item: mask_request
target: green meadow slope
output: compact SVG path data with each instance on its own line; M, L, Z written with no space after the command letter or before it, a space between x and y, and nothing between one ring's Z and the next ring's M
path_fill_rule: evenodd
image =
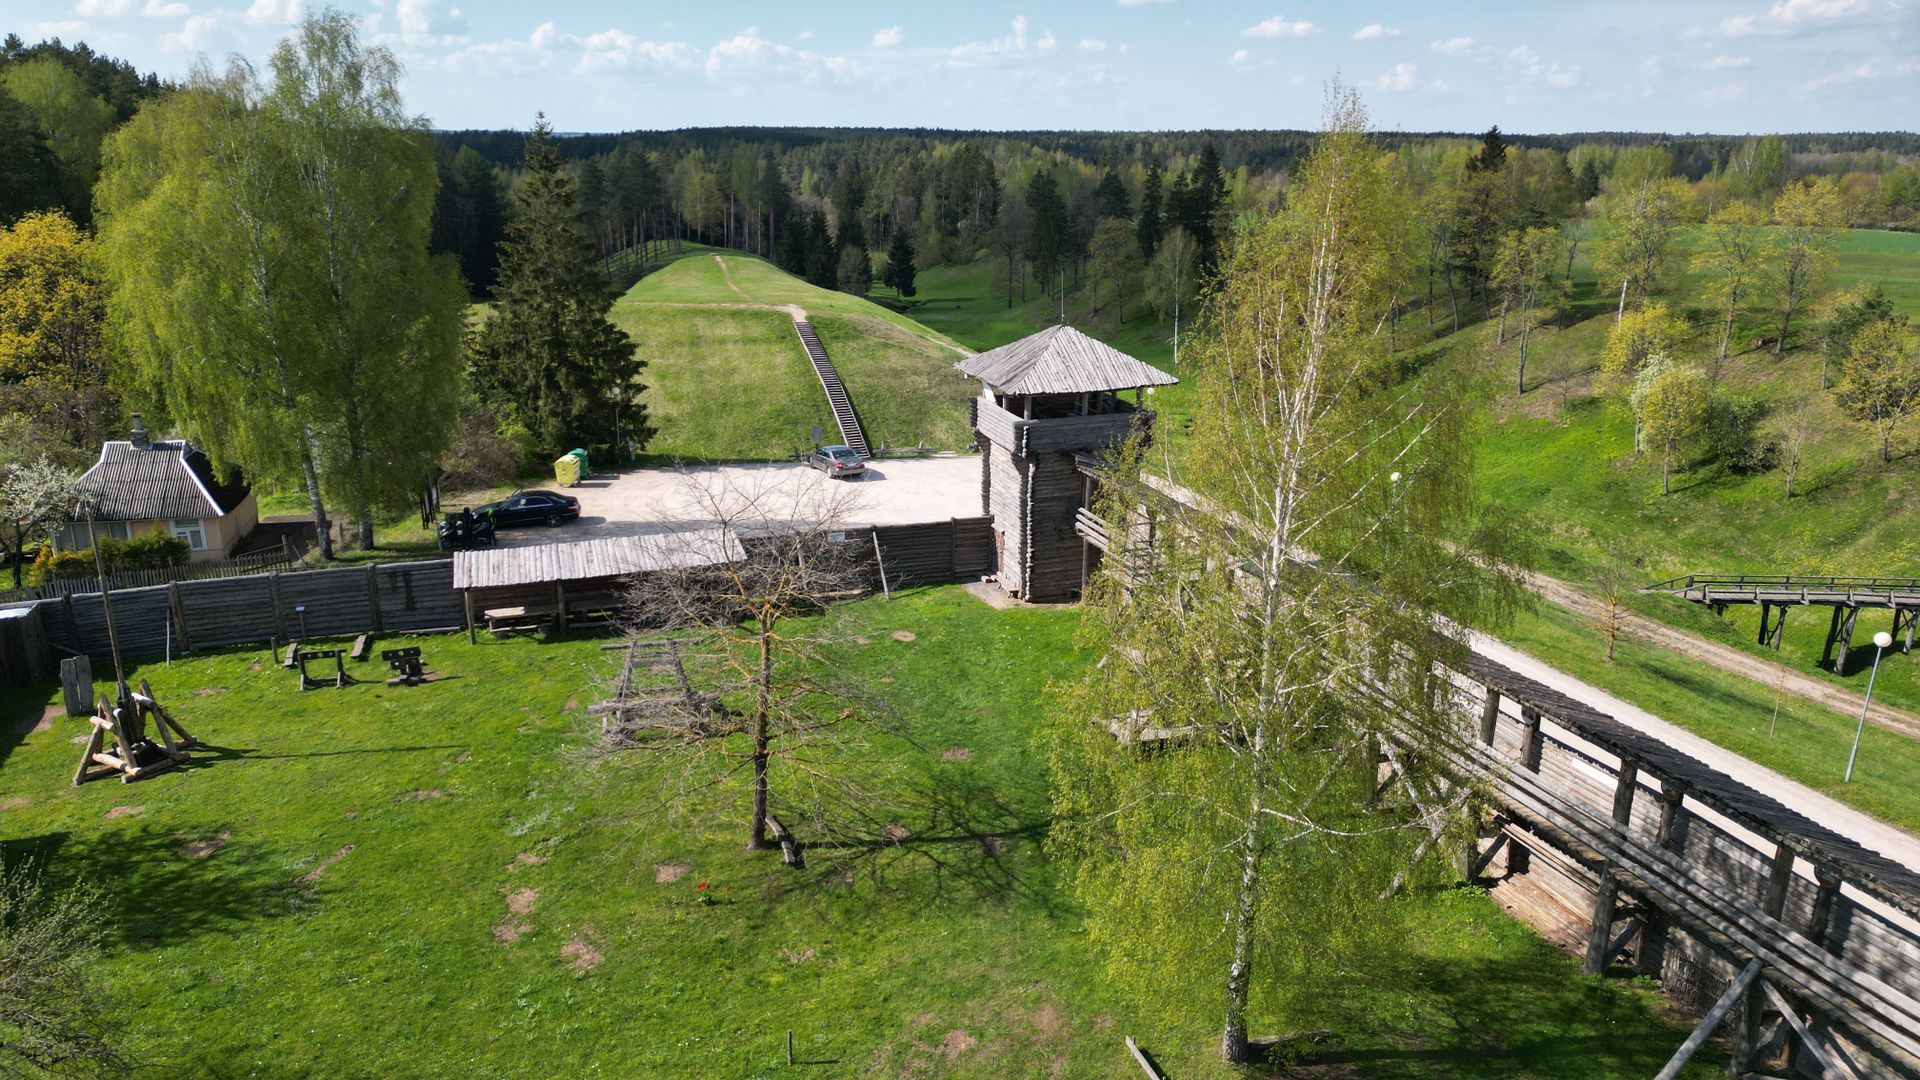
M1632 453L1631 420L1622 407L1597 395L1598 355L1613 318L1613 296L1599 286L1583 252L1559 313L1532 337L1525 394L1515 395L1515 342L1498 343L1498 327L1476 303L1463 310L1463 326L1454 333L1443 293L1430 315L1419 303L1400 320L1399 335L1414 369L1466 371L1483 385L1489 409L1478 465L1487 495L1527 515L1538 570L1588 588L1602 565L1622 561L1645 584L1690 571L1920 575L1920 424L1884 465L1871 432L1843 417L1821 385L1815 310L1800 318L1783 357L1749 346L1776 329L1771 311L1745 311L1735 325L1736 353L1724 367L1722 391L1751 405L1758 418L1799 401L1816 414L1819 430L1788 500L1778 468L1736 469L1697 453L1678 471L1672 495L1661 495L1658 459ZM1635 647L1610 666L1591 621L1545 608L1522 616L1506 636L1542 658L1801 780L1909 828L1920 828L1920 743L1892 733L1871 730L1854 783L1838 781L1853 718L1788 697L1775 718L1775 689L1684 658ZM1031 289L1011 305L987 262L924 271L913 317L974 349L991 348L1059 319L1060 301ZM1842 244L1828 292L1878 283L1901 310L1920 319L1920 235L1853 230ZM1147 361L1191 377L1191 365L1173 363L1172 328L1141 308L1095 318L1072 288L1065 301L1068 321ZM1629 606L1676 626L1773 658L1755 644L1757 611L1735 608L1722 617L1681 602L1634 593ZM1702 274L1678 274L1668 300L1695 328L1683 358L1707 364L1717 341ZM1782 660L1801 671L1815 672L1826 629L1824 612L1809 609L1790 619ZM1920 711L1920 663L1896 654L1883 665L1875 698ZM1183 451L1189 384L1157 393L1162 445L1176 459ZM1886 617L1869 614L1855 640L1864 642ZM1852 676L1820 676L1862 690L1864 663Z
M694 247L678 260L640 280L614 307L613 319L634 338L649 366L643 376L657 436L649 449L658 457L717 460L778 459L812 447L811 429L819 426L833 442L839 437L823 395L791 324L791 310L804 312L822 339L874 447L962 448L969 444L966 402L973 390L951 367L966 351L945 337L865 299L813 286L753 256Z

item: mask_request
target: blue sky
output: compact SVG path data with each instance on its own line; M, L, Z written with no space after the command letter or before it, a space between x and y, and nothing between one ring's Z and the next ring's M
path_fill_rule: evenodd
M441 127L523 127L543 108L560 130L611 130L726 124L1133 129L1314 127L1324 82L1337 75L1363 90L1382 128L1536 132L1598 129L1733 132L1912 129L1920 123L1920 0L1704 0L1697 2L1238 3L1195 0L1097 0L997 3L506 3L483 0L339 0L405 63L408 106ZM2 31L79 40L163 74L182 76L200 56L217 62L234 51L260 62L301 12L301 0L7 0Z

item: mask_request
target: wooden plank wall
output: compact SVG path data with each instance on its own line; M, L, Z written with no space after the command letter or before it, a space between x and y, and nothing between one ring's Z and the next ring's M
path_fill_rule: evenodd
M1544 841L1534 841L1526 858L1497 857L1487 872L1494 898L1553 940L1577 949L1585 941L1598 885L1597 874L1561 856ZM1920 998L1920 924L1848 885L1835 897L1825 947L1846 965L1872 975L1902 993ZM1772 865L1772 844L1689 799L1674 813L1673 834L1678 850L1698 875L1733 894L1758 899L1766 892ZM1636 968L1659 979L1666 992L1682 1005L1703 1013L1735 977L1735 967L1707 942L1677 924L1654 936L1658 946L1649 949L1645 933L1630 950ZM1618 770L1615 756L1547 718L1543 718L1539 775L1558 791L1586 805L1599 817L1610 815ZM1780 917L1789 927L1808 927L1818 887L1805 860L1797 860ZM1634 835L1657 837L1662 805L1660 782L1641 772L1629 824ZM1525 723L1511 701L1503 701L1493 746L1501 756L1521 768ZM1843 1044L1855 1061L1868 1061L1885 1070L1874 1075L1907 1075L1822 1018L1812 1026ZM1523 824L1507 823L1508 830L1527 835Z
M299 637L345 636L368 631L407 631L458 627L465 621L462 597L452 589L452 561L442 559L364 567L350 567L181 582L174 585L115 591L111 598L124 656L147 657L164 654L170 640L174 651L221 647ZM59 649L109 656L102 598L96 593L38 602L50 642Z
M990 443L988 449L990 504L989 513L993 528L999 530L1003 537L1000 564L997 571L999 581L1008 592L1018 595L1024 590L1026 505L1025 498L1027 462L996 443Z
M1029 600L1046 602L1070 599L1080 591L1083 560L1082 541L1074 529L1076 512L1084 501L1085 482L1072 455L1053 453L1033 457L1029 483L1028 548L1026 555L1025 595Z

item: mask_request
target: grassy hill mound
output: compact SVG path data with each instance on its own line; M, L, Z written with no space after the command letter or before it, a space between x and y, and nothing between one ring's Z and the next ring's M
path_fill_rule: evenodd
M692 247L681 259L642 279L614 305L613 319L634 338L649 365L643 379L658 434L650 449L659 456L710 459L764 459L788 456L812 446L811 431L817 426L834 442L839 436L814 373L792 327L793 314L800 311L813 323L852 399L873 447L924 446L957 450L969 445L966 401L976 390L951 367L967 350L906 317L858 297L816 287L749 255Z

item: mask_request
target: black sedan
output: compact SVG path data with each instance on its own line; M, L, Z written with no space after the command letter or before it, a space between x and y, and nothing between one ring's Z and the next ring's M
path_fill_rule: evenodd
M505 499L475 508L475 513L488 515L497 526L504 527L539 523L554 527L579 517L580 505L576 498L562 494L540 490L517 492Z

